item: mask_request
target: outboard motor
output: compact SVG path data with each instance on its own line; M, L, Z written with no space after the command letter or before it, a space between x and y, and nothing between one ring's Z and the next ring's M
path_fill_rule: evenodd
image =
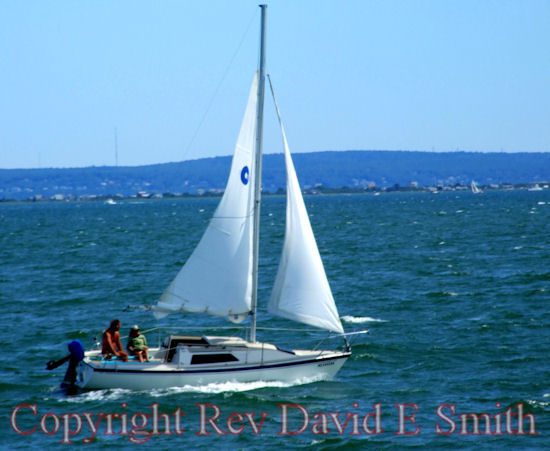
M78 364L84 357L84 349L80 340L73 340L68 345L69 355L66 356L56 361L50 360L47 364L46 369L53 370L69 360L69 365L62 383L61 386L68 394L76 394L77 388L75 385L77 374L76 369Z

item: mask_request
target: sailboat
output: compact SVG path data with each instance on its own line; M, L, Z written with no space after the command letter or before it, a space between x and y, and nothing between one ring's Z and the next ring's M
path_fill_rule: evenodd
M180 312L204 313L227 318L236 323L250 319L250 332L248 338L204 335L168 335L159 347L149 349L150 361L104 359L99 349L87 351L77 370L76 385L89 389L123 388L140 390L231 382L279 381L292 384L332 379L352 352L342 326L311 227L290 153L278 107L276 108L282 133L287 181L286 229L282 253L268 308L272 314L329 331L329 335L343 337L343 348L331 350L284 349L273 344L257 341L257 297L263 113L265 82L265 31L266 5L261 5L260 59L259 69L254 75L224 194L202 238L184 265L152 309L156 318Z
M477 194L479 194L483 192L477 185L477 183L473 180L472 179L471 185L471 189L472 193Z

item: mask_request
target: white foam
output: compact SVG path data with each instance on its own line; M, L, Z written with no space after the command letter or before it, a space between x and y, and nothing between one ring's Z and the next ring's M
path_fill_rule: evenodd
M540 401L534 400L527 400L527 403L532 406L535 407L540 407L545 408L549 406L550 404L549 402Z
M387 322L387 320L380 319L368 317L361 317L347 316L343 316L342 318L345 322L352 323L357 323L378 322Z
M318 377L313 377L309 378L301 378L291 383L279 381L270 381L238 382L234 381L219 383L212 383L205 385L200 385L196 386L192 385L186 385L182 387L175 387L164 389L152 390L149 395L156 397L161 397L174 394L183 393L198 393L215 394L227 392L241 392L265 388L283 388L315 382L321 379Z
M132 391L125 389L106 389L104 390L99 390L87 391L75 396L69 396L59 400L63 402L78 403L86 403L92 401L114 401L127 398Z
M113 401L126 399L133 394L142 392L154 397L162 397L182 393L198 393L215 394L227 392L242 392L265 388L284 388L316 382L322 379L322 376L299 378L292 382L272 381L239 382L233 381L218 383L212 383L204 385L186 385L182 387L176 387L139 391L124 389L108 389L87 391L75 396L64 397L57 399L59 402L80 403L86 403L96 401ZM47 400L52 399L48 397Z

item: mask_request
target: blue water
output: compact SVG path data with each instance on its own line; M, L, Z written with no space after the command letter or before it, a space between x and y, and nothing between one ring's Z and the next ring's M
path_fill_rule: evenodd
M3 449L36 448L67 448L63 441L88 449L135 447L134 440L159 450L177 447L235 449L293 448L340 449L464 448L477 449L541 449L550 444L550 295L550 192L511 192L367 195L306 197L306 204L345 330L368 328L371 334L354 339L353 354L333 381L294 386L279 384L237 384L140 392L124 390L91 391L68 397L58 389L66 367L45 371L45 362L65 356L67 343L78 338L88 347L113 318L120 318L124 329L137 322L143 330L157 326L227 326L226 321L201 315L170 315L158 323L147 310L124 310L127 305L153 304L198 242L218 199L197 199L104 203L0 204L0 344L4 353L0 363L1 428L0 445ZM266 197L263 204L260 293L260 326L300 327L269 315L264 308L274 278L284 229L284 198ZM170 415L169 436L161 420L159 435L150 435L151 423L136 435L142 413L152 415L153 408ZM259 332L259 339L287 346L300 346L308 334ZM490 435L485 434L486 418L480 416L479 435L473 435L473 420L468 417L466 434L461 434L461 413L488 413ZM362 427L363 418L373 411L379 404L381 432L368 435ZM97 423L99 412L113 419L112 434L103 417L94 438L84 414ZM523 408L523 434L519 434L516 415L506 428L505 413L516 414ZM207 422L201 435L201 405L208 419L219 409L216 427ZM291 405L286 428L291 434L284 434L283 405ZM73 432L81 419L81 431L64 437L65 420ZM254 414L254 421L262 426L255 432L244 413ZM404 433L399 435L399 404L402 410ZM175 415L179 408L182 431L175 429ZM374 413L366 425L374 433ZM309 424L305 424L303 410L309 412ZM340 419L341 435L332 418Z

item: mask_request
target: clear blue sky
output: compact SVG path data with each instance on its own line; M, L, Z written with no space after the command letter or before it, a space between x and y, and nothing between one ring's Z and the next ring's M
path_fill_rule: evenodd
M267 71L271 74L293 152L358 149L456 151L550 151L550 0L370 1L268 0ZM0 168L63 167L115 165L115 126L118 134L119 165L137 165L232 154L258 55L259 15L258 1L185 0L163 1L30 1L0 0ZM266 152L281 152L280 138L270 98L266 97Z

